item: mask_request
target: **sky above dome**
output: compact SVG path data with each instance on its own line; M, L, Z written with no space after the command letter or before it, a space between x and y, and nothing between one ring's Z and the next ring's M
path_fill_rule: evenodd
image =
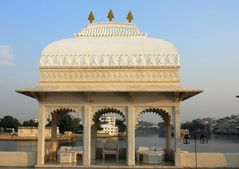
M207 117L218 118L239 113L239 99L235 97L239 92L239 65L239 54L238 50L239 28L239 0L233 0L228 1L222 0L181 1L175 0L161 1L157 0L143 1L109 1L105 0L97 1L59 0L24 1L2 0L0 7L0 99L0 119L5 115L11 115L16 117L21 120L27 120L38 114L38 103L34 99L16 93L14 89L29 87L38 85L39 77L39 62L42 50L48 44L57 40L72 37L74 33L78 33L88 22L87 17L92 10L95 17L95 22L103 22L107 21L107 13L111 8L115 17L112 21L121 22L127 22L126 17L129 10L131 10L134 16L133 23L143 32L148 33L148 36L167 40L175 45L180 55L181 69L181 86L186 87L190 87L205 90L202 94L185 101L181 105L181 120L185 121L197 118ZM149 121L155 122L154 117L147 116Z

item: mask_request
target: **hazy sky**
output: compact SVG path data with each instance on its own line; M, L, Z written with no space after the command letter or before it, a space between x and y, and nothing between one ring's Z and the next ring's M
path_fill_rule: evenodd
M201 89L205 92L182 103L181 106L181 117L182 121L190 120L195 118L208 117L220 118L231 114L235 114L239 113L239 99L234 97L239 94L239 0L202 0L198 1L180 0L169 0L165 1L155 0L140 0L122 1L97 0L93 1L65 0L18 1L8 0L1 0L0 7L0 118L7 114L12 115L22 120L27 120L38 114L38 103L34 99L16 93L14 89L35 86L38 84L39 76L39 61L42 49L49 43L60 39L72 37L74 33L80 32L83 27L88 23L88 14L92 10L97 21L107 21L106 17L109 9L113 10L115 17L114 21L126 21L126 15L130 9L133 13L135 18L133 21L139 28L142 32L146 32L150 36L167 40L173 43L177 48L180 55L181 67L181 86Z

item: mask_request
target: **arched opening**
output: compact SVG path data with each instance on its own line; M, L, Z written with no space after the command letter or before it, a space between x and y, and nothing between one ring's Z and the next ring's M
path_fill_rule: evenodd
M117 109L113 108L105 108L99 110L93 115L92 120L93 122L91 128L91 155L92 163L105 163L103 164L111 163L109 164L116 163L125 163L126 165L126 130L126 119L124 113Z
M169 161L171 160L171 150L172 142L171 135L172 137L171 128L172 128L171 123L171 117L169 113L162 109L156 108L148 108L150 109L146 109L139 113L137 121L136 129L136 138L135 142L136 148L136 164L140 165L154 163L154 164L163 165ZM150 157L154 155L154 158Z
M51 112L46 125L47 126L51 128L51 135L49 139L49 147L46 152L46 158L45 156L46 161L50 162L65 162L70 163L74 162L76 164L82 164L82 162L83 146L82 148L83 142L82 138L83 132L83 128L81 114L77 113L74 109L68 108L61 108L55 110ZM71 158L66 158L66 156L71 156Z

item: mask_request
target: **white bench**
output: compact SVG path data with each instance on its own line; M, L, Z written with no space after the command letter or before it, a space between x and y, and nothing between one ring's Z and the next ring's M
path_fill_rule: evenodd
M144 152L143 155L143 163L152 164L159 164L163 162L164 158L164 151L147 151L149 152Z
M158 162L155 162L156 163L161 163L159 161L160 161L163 161L164 159L164 151L161 147L151 146L152 147L139 146L136 151L136 160L138 161L140 160L140 156L143 156L143 160L146 164L148 162L146 161L151 161L149 160L153 158L155 158L155 160L154 161L156 160L156 158L160 158L159 160ZM148 160L147 159L147 158L151 158Z
M119 154L119 147L117 141L116 141L112 139L107 139L109 140L106 140L103 146L102 153L103 159L105 159L105 155L116 155L116 159L118 160Z
M142 156L144 152L151 150L150 149L150 147L140 146L137 148L136 155L136 160L139 161L140 160L140 156Z
M78 147L66 146L62 146L61 145L60 150L57 151L57 158L58 162L63 163L69 163L76 162L76 157L78 154L82 155L83 153L82 146Z

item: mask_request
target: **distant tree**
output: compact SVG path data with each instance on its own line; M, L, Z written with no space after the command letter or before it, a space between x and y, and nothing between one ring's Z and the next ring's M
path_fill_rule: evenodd
M14 128L15 131L19 130L18 129L18 127L20 124L17 118L12 118L14 117L7 115L9 116L5 116L1 119L0 120L0 129L1 127L4 128Z
M32 120L27 120L29 121L23 121L23 125L22 123L23 126L36 127L38 126L38 122L37 124L36 122Z
M59 123L59 129L60 133L64 134L65 131L71 131L76 133L78 131L83 129L83 127L80 123L81 120L78 118L74 118L70 115L68 114L64 114L61 121Z
M202 130L206 127L205 126L201 121L197 120L193 120L192 122L194 127L194 130Z
M181 127L183 129L187 129L191 132L194 131L194 126L192 122L186 122L182 124Z
M47 122L46 127L51 127L52 125L52 120L48 119L47 118Z
M121 132L125 132L126 130L126 125L125 125L123 120L116 119L116 126L118 127L118 131Z
M181 124L181 128L183 129L187 129L191 132L189 133L193 133L195 131L200 130L200 131L204 130L205 126L200 120L196 119L196 120L191 121L193 122L186 122Z

